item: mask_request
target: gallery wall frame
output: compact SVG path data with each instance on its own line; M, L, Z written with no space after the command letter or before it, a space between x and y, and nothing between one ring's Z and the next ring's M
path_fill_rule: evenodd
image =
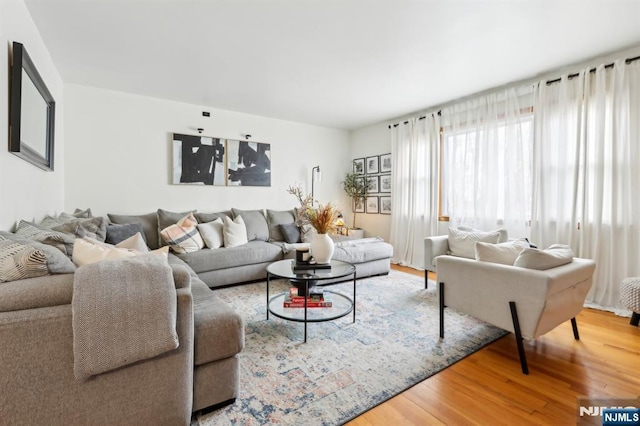
M212 137L199 135L189 135L174 133L172 141L173 162L172 179L172 184L186 184L228 186L271 186L271 159L270 144Z
M379 186L379 192L384 193L390 193L391 191L391 185L392 179L391 174L388 174L384 175L380 175L379 177L380 181Z
M365 172L365 159L363 158L353 159L353 173L358 175L366 173Z
M356 213L364 213L365 211L365 200L361 198L357 198L359 199L354 199L352 207L352 211Z
M366 162L365 166L366 170L366 174L375 174L379 173L379 156L375 155L377 156L374 156L366 157Z
M390 215L392 210L392 205L391 196L380 196L379 199L380 214L386 214Z
M390 173L392 169L392 157L391 153L386 154L380 155L380 167L379 169L380 173Z
M380 192L379 189L379 176L367 176L367 179L368 193L376 193Z
M377 196L370 196L366 197L366 213L371 214L378 214L379 212L379 197Z

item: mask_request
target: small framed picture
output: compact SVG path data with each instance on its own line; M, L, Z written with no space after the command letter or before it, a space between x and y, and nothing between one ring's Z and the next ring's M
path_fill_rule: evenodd
M391 214L391 196L381 196L380 198L379 196L380 212L382 214Z
M379 173L379 156L373 156L369 157L366 157L366 174L375 174Z
M377 196L368 196L366 199L366 213L373 214L378 214L379 212L379 197Z
M368 176L367 179L368 193L376 193L380 192L379 189L379 176Z
M354 159L353 162L353 173L356 174L364 174L365 164L365 160L364 158L360 158L358 159Z
M353 205L353 212L358 213L364 213L365 211L365 199L361 198L359 198L354 200Z
M388 154L380 155L380 173L386 173L391 172L392 168L391 163L391 153Z
M388 174L387 175L383 175L379 176L380 180L379 192L384 193L390 193L391 191L391 176L392 175Z

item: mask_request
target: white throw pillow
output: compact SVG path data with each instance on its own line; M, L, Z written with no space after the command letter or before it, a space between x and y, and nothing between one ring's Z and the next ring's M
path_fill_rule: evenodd
M522 240L516 240L503 243L494 244L481 242L475 242L475 260L503 264L512 266L517 258L524 249L529 248L529 244Z
M248 243L246 227L244 221L241 216L237 216L236 218L232 220L228 217L224 217L223 237L224 235L224 245L226 248L240 246Z
M508 233L506 229L504 228L500 228L489 232L498 232L500 235L500 239L499 237L498 243L503 243L508 241ZM458 226L457 229L461 231L472 232L485 232L471 227L462 226Z
M134 250L141 253L145 253L149 251L145 241L140 232L139 232L115 245L115 247L129 249Z
M197 227L197 222L192 212L189 214L176 223L165 228L160 233L162 238L170 247L175 253L189 253L197 251L204 247L204 243Z
M78 267L89 264L108 259L112 259L135 256L137 252L124 248L120 248L104 243L99 242L86 237L84 238L78 238L74 241L73 252L73 263Z
M470 231L464 231L453 228L449 228L448 242L449 246L449 254L455 256L475 259L475 242L482 242L496 244L500 238L500 233L496 231L492 232Z
M224 244L224 231L223 233L224 224L222 219L218 217L218 218L213 221L196 225L203 239L205 244L209 248L213 249L222 247Z
M523 250L514 263L515 266L539 270L545 270L573 262L574 253L568 245L555 244L544 250L531 248Z

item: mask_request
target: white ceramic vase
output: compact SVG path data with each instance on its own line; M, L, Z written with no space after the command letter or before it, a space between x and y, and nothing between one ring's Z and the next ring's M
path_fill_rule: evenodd
M333 255L334 251L334 243L328 234L316 234L311 241L310 246L311 254L316 262L316 263L320 264L324 264L329 263Z

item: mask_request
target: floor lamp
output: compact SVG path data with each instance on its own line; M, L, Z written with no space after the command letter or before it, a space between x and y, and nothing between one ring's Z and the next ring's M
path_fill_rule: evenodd
M315 201L314 196L314 185L315 181L321 182L322 176L319 166L314 166L312 169L312 189L311 194L313 201Z

